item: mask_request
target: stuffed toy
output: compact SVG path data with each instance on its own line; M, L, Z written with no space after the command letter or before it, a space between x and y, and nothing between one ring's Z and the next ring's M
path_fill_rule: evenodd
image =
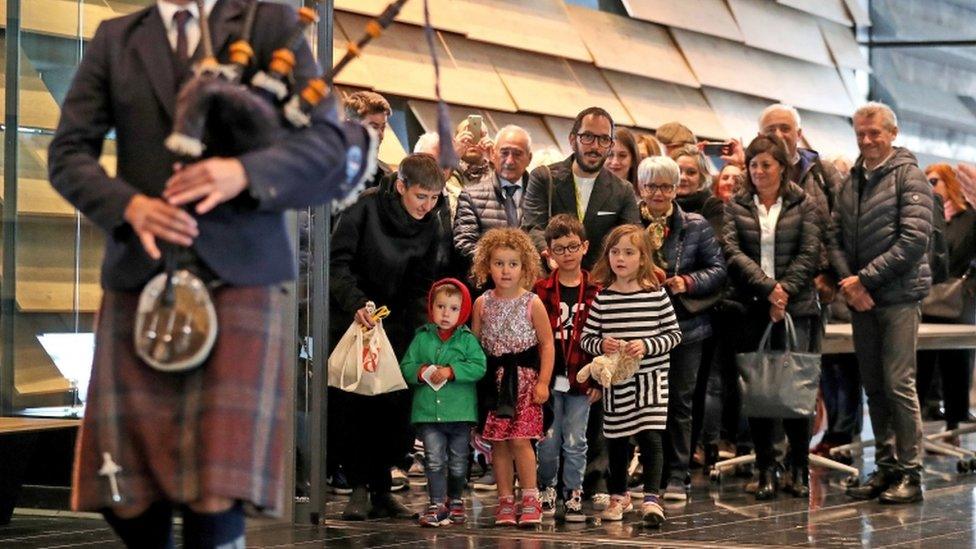
M584 383L591 376L597 383L606 388L626 381L633 377L639 367L640 357L629 357L620 352L610 354L604 354L594 358L595 359L577 372L577 382Z

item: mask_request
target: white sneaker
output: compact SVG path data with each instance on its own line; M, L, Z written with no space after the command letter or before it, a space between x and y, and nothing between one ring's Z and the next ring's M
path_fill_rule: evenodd
M611 499L609 494L605 493L597 493L592 496L591 500L592 504L594 510L599 511L605 510L609 505Z
M601 513L601 519L608 521L621 521L625 513L632 511L634 508L629 495L611 495L609 506Z
M547 487L539 491L538 499L541 505L542 513L545 516L551 516L555 514L556 508L556 502L557 496L555 488L551 487Z
M565 501L565 516L564 520L569 523L578 523L586 521L586 516L583 512L582 507L581 492L577 490L572 492L571 496Z

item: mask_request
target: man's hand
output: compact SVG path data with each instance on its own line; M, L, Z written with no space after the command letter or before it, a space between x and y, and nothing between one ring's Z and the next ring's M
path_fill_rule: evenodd
M156 242L156 238L185 247L191 246L198 233L197 221L187 212L171 205L160 199L138 194L131 199L124 212L124 220L130 224L140 240L147 254L154 260L160 259L162 255Z
M233 158L211 158L193 164L184 168L177 166L175 172L166 183L163 196L171 205L178 206L199 201L194 210L199 214L207 213L218 205L232 199L241 193L248 185L247 175L240 161Z
M736 139L730 139L728 142L729 154L720 156L720 159L726 163L730 163L738 166L744 169L745 167L745 155L744 150L740 141Z
M602 389L598 388L590 388L587 392L587 399L590 405L598 401L602 398Z
M859 312L865 312L873 308L875 304L870 294L861 283L858 277L855 275L843 279L840 283L841 290L849 306Z
M665 280L664 284L670 289L672 294L676 295L687 292L687 287L686 282L683 276L678 275Z

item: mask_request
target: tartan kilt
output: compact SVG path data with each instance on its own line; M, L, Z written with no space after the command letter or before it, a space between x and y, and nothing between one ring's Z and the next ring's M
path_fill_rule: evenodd
M181 505L207 497L223 497L242 501L263 514L280 517L284 499L284 455L286 425L287 343L281 325L282 311L289 293L282 287L221 287L212 291L220 329L211 355L201 367L187 373L166 373L153 370L136 356L133 341L134 319L140 293L105 291L96 322L95 355L85 414L76 450L72 487L72 509L97 511L114 505L139 506L162 500ZM117 477L121 503L113 502L109 478L99 474L105 452L122 468Z

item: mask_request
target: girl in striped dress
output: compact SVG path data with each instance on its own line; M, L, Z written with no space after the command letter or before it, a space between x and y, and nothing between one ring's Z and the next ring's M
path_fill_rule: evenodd
M609 490L612 495L610 503L602 515L604 520L622 520L624 514L633 509L627 489L628 466L632 452L628 439L633 436L639 445L645 495L641 509L642 519L648 526L659 526L666 521L659 493L663 462L661 431L665 430L667 417L669 352L681 342L681 333L669 298L661 285L665 273L653 264L651 238L638 225L624 225L616 228L607 236L602 254L593 272L593 278L605 287L594 299L583 332L581 344L584 351L592 355L611 354L620 351L632 357L641 357L640 367L632 378L603 390L603 430L609 453Z

